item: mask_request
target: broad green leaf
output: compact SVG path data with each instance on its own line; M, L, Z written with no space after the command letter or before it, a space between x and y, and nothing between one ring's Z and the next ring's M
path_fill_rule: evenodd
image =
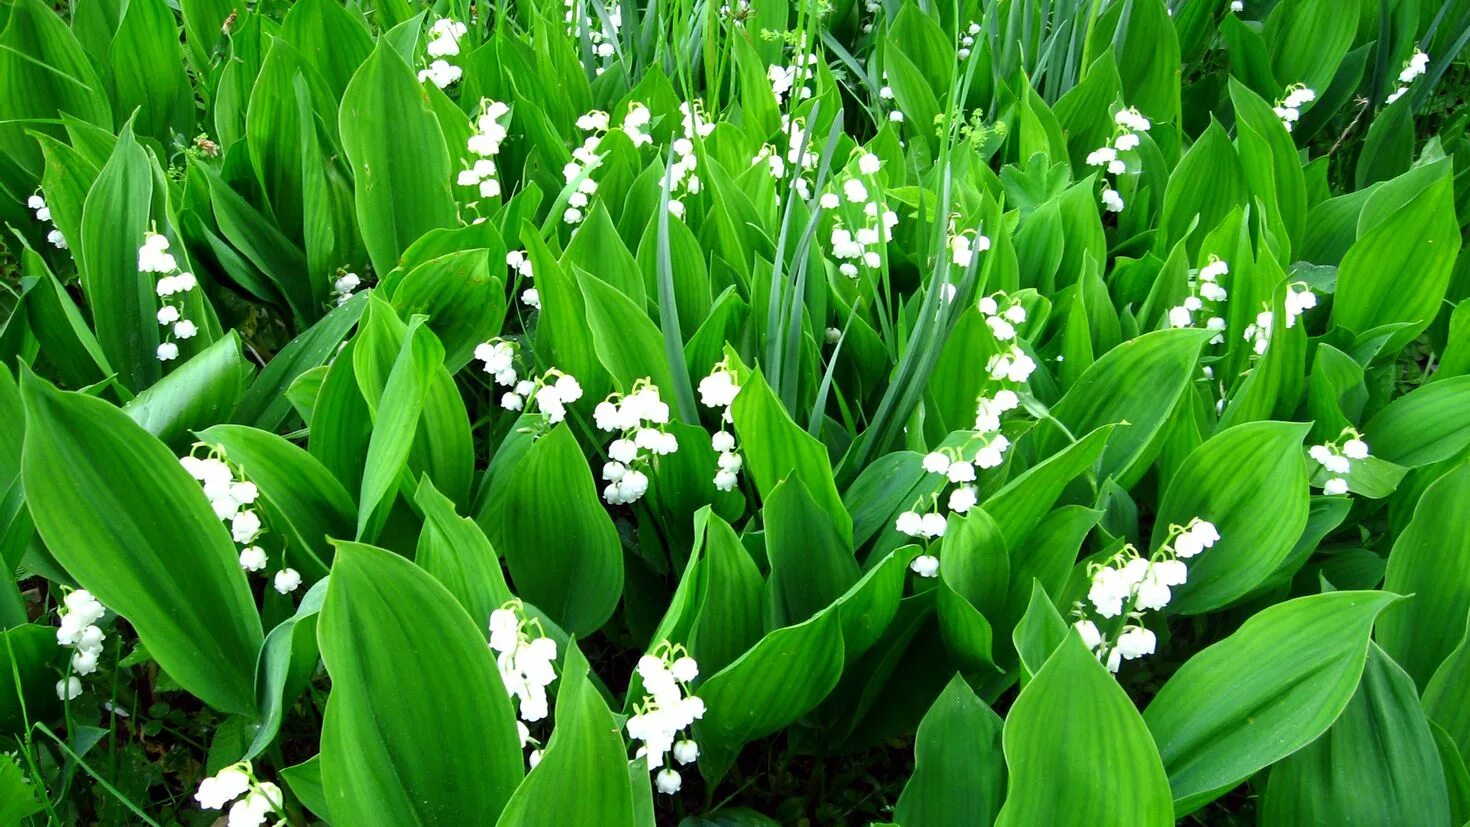
M1380 645L1423 687L1461 639L1465 618L1470 610L1470 535L1460 523L1460 516L1470 512L1470 464L1463 464L1433 482L1419 498L1412 520L1395 541L1389 557L1384 589L1413 597L1385 612L1378 625L1377 638Z
M1470 746L1470 699L1463 690L1466 680L1470 678L1470 624L1467 624L1466 633L1455 648L1438 667L1423 691L1423 705L1425 712L1432 721L1440 726L1461 752Z
M1174 824L1169 787L1158 751L1131 700L1075 634L1069 633L1010 708L1004 725L1004 751L1010 778L1005 802L996 823L999 827L1048 824L1136 827Z
M1166 4L1160 0L1127 0L1110 6L1092 33L1091 54L1102 54L1110 43L1116 59L1125 99L1150 117L1162 121L1175 120L1179 113L1180 47L1174 23Z
M1001 746L1002 721L990 707L980 700L960 676L956 675L930 708L919 727L915 744L915 767L895 807L894 817L900 824L963 827L993 823L1004 796L1005 764Z
M850 546L846 544L834 521L816 502L795 473L777 484L766 499L762 512L770 570L769 589L770 627L790 626L806 620L836 600L858 580L860 572Z
M824 446L794 423L759 371L755 371L746 380L731 407L734 424L750 477L764 498L769 498L778 484L795 472L815 502L830 515L840 537L846 542L852 538L852 519L843 505L832 474L830 460Z
M1337 2L1333 0L1300 0L1277 5L1267 19L1264 33L1270 47L1273 75L1285 84L1301 83L1314 90L1326 90L1344 57L1352 45L1357 32L1360 4Z
M255 709L254 664L263 639L261 623L228 531L214 514L197 482L180 466L175 455L116 408L103 401L77 393L60 392L28 373L20 384L27 411L23 475L28 504L42 539L61 565L108 608L129 620L149 653L180 686L221 711L250 715Z
M363 237L375 270L382 275L393 270L406 247L430 229L454 225L456 218L447 148L438 121L429 109L424 90L409 67L384 39L357 71L343 93L339 122L343 146L354 173L357 215Z
M257 690L261 712L261 720L243 757L247 760L259 755L275 741L286 713L316 671L319 654L316 633L316 618L325 597L327 582L322 579L307 590L294 614L279 624L267 634L261 651L257 674Z
M722 779L745 743L778 732L818 705L838 683L844 665L842 625L836 612L823 612L801 624L782 628L770 633L744 655L697 687L696 692L707 708L703 718L694 724L695 739L701 746L700 771L712 786Z
M1404 466L1417 467L1449 459L1461 453L1470 443L1470 376L1459 376L1427 384L1393 400L1368 422L1363 430L1373 456Z
M25 731L29 722L53 720L60 708L55 686L58 669L64 666L66 659L65 651L57 645L55 633L51 628L35 624L23 624L0 632L0 733L17 736Z
M1339 266L1332 316L1334 322L1359 334L1391 323L1408 323L1390 341L1405 344L1434 321L1447 288L1459 246L1459 235L1453 202L1453 184L1447 161L1436 179L1375 226L1360 233ZM1383 274L1399 274L1398 278L1385 278Z
M444 358L443 346L422 325L422 317L416 317L409 325L399 353L386 380L374 421L365 459L357 523L357 538L374 538L385 522L401 477L405 472L431 383Z
M250 385L234 414L234 421L271 431L283 423L291 412L291 405L284 395L285 391L301 374L330 360L362 315L368 300L364 293L337 307L278 351Z
M1170 524L1186 525L1195 517L1214 523L1221 536L1215 545L1189 560L1189 580L1179 588L1169 608L1185 614L1198 614L1218 608L1246 594L1281 565L1305 527L1310 504L1306 465L1300 446L1309 426L1295 423L1257 422L1232 427L1210 438L1191 453L1171 480L1159 506L1152 547L1156 549L1165 542Z
M1340 591L1294 599L1266 608L1248 619L1234 634L1192 656L1163 686L1143 714L1160 748L1178 812L1190 813L1224 793L1249 776L1312 742L1332 725L1354 694L1364 667L1373 621L1386 606L1400 598L1383 592Z
M254 366L245 360L239 335L232 331L195 355L159 381L145 389L123 406L123 411L146 430L172 448L181 451L191 442L190 432L228 420L243 395Z
M82 237L77 247L82 285L92 316L97 338L108 361L119 369L121 382L135 392L155 382L162 373L156 354L159 327L155 317L157 307L153 279L138 273L137 252L148 229L154 179L147 154L135 139L130 125L123 128L114 151L88 195L82 214Z
M370 546L347 542L339 544L318 624L319 647L333 684L322 726L321 778L333 819L336 823L461 824L494 822L521 779L523 762L511 704L482 633L451 594L430 575L402 557Z
M1449 798L1439 754L1412 680L1383 650L1372 644L1358 689L1338 719L1323 736L1272 767L1261 805L1260 824L1266 827L1311 824L1403 824L1410 813L1419 824L1450 824Z
M1020 549L1063 491L1077 476L1093 466L1102 454L1114 429L1113 425L1101 425L1021 474L985 500L983 506L1000 527L1010 548Z
M1102 455L1098 478L1111 477L1127 488L1147 470L1150 446L1195 373L1195 364L1207 334L1199 330L1171 329L1149 333L1115 347L1092 365L1052 409L1052 416L1074 434L1086 434L1104 425L1117 424ZM1038 426L1037 445L1043 455L1051 454L1067 443L1061 429L1047 421Z
M426 476L420 483L414 499L424 516L424 526L417 543L415 562L453 593L472 618L487 628L490 614L513 598L505 580L498 557L478 525L468 518L457 515L452 502L434 488L432 482Z
M426 324L444 344L446 366L453 373L469 362L477 345L498 335L506 312L505 281L498 273L505 252L502 245L498 248L460 251L427 261L408 272L395 287L392 297L393 307L403 319L421 313L428 317Z
M506 559L516 593L543 611L570 634L585 636L599 629L611 615L623 591L623 555L615 527L599 499L592 475L568 425L560 424L536 440L520 461L503 472L512 476L506 484L501 512L481 521L493 545Z
M575 644L567 651L556 696L555 725L541 760L516 789L497 824L506 827L525 825L613 827L635 824L626 746L620 734L621 726L590 679L590 668Z

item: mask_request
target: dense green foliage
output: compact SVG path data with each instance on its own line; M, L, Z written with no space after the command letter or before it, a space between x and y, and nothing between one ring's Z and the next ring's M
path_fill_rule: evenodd
M1470 256L1461 254L1470 220L1469 2L1465 0L699 0L570 1L0 0L0 218L5 224L0 346L0 824L756 825L1470 824Z

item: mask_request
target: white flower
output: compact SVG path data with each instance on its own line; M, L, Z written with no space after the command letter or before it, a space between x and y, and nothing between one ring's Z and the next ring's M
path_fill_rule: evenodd
M173 330L174 335L181 339L187 339L191 338L197 334L198 330L194 323L189 320L181 320L174 325Z
M880 169L881 165L881 161L875 154L869 153L865 153L859 158L858 167L860 172L865 175L872 175L877 173Z
M56 691L59 699L63 701L68 701L73 700L81 695L83 691L83 686L79 678L75 676L71 676L60 681L56 685Z
M915 537L919 536L922 530L922 516L916 512L912 511L905 511L897 518L895 529L906 536Z
M157 314L157 320L160 325L169 325L180 319L180 312L178 307L171 305L166 305L161 307Z
M228 816L228 827L257 827L265 822L272 813L281 807L283 800L280 788L269 782L263 782L232 806Z
M558 376L553 387L562 401L569 404L575 402L582 397L583 391L578 381L571 375L563 374Z
M1181 585L1187 582L1188 572L1187 566L1179 560L1164 559L1153 563L1151 569L1155 577L1163 584L1171 587Z
M916 574L921 577L932 578L937 576L940 563L938 558L932 555L925 554L915 557L910 564L910 569Z
M1111 188L1107 188L1102 191L1101 201L1106 210L1110 212L1121 212L1125 206L1124 202L1120 194L1115 190Z
M254 572L263 570L268 562L267 554L260 546L248 546L241 551L239 558L239 564L245 570Z
M296 590L301 585L302 579L300 574L293 568L286 568L276 573L273 579L273 586L275 590L282 594L288 594Z
M1243 0L1231 0L1229 8L1232 13L1240 13L1244 11L1244 5Z
M1323 487L1323 494L1331 496L1342 495L1348 493L1348 484L1346 479L1339 477L1334 477L1327 480Z
M674 745L673 754L676 761L683 766L694 762L698 759L699 751L697 743L690 739L686 739L678 742Z
M139 272L170 273L177 269L177 264L175 258L167 252L170 244L167 238L160 234L150 232L146 234L144 244L138 248L138 268Z
M1206 548L1210 548L1221 538L1216 527L1213 523L1198 518L1194 523L1190 531L1201 543Z
M1099 615L1104 618L1114 617L1122 613L1123 601L1131 596L1132 584L1120 570L1105 566L1098 569L1093 575L1089 591L1088 598Z
M1113 147L1105 146L1091 152L1086 158L1086 163L1091 166L1106 166L1117 159L1117 152Z
M503 409L518 411L522 409L524 404L524 399L522 395L512 392L506 392L501 397L499 403Z
M942 515L935 512L925 513L921 518L920 533L924 538L935 538L944 536L947 525L947 519Z
M1135 108L1129 107L1118 111L1114 116L1115 123L1124 128L1137 131L1148 131L1150 124Z
M1352 460L1360 460L1368 458L1369 454L1369 449L1367 444L1362 440L1358 438L1352 438L1343 443L1342 448L1343 455Z
M945 473L950 482L955 483L963 483L975 481L976 477L974 466L969 463L961 462L956 462L949 465Z
M436 59L430 63L428 67L418 72L418 79L421 83L426 80L433 82L439 88L446 88L459 80L462 75L462 69L458 66L449 63L442 59Z
M703 406L711 408L728 408L733 402L740 390L740 386L735 383L733 373L722 369L717 369L709 375L701 379L698 388Z
M1173 548L1178 557L1189 558L1198 554L1203 550L1203 546L1199 539L1191 533L1186 532L1174 539Z
M848 201L855 203L864 203L868 198L868 191L862 182L857 179L847 179L843 184L843 189L844 195Z
M951 462L950 458L946 455L940 452L932 452L923 457L923 467L926 472L937 474L945 474L949 469Z
M1073 627L1090 650L1095 650L1101 646L1102 642L1102 636L1096 625L1091 620L1083 619L1073 624Z
M1135 134L1130 132L1119 136L1114 142L1113 148L1119 151L1126 151L1136 149L1140 144L1140 138Z
M978 451L974 461L975 465L982 469L988 469L1000 466L1004 460L1004 454L1010 445L1009 440L1004 435L995 434L989 442Z
M680 774L671 768L665 768L656 775L656 785L659 792L668 795L672 795L676 793L680 790L682 782Z
M158 345L156 352L157 358L161 361L171 361L177 358L179 354L179 349L176 343L170 342L165 342Z
M686 655L675 660L670 667L671 674L678 680L685 683L691 682L698 676L699 672L697 663L693 658Z
M735 450L735 441L733 435L725 431L721 431L712 435L711 440L712 448L718 453L725 453Z
M1131 660L1145 655L1154 653L1157 641L1154 633L1146 628L1139 626L1129 626L1119 635L1116 645L1116 650L1124 659Z
M738 485L738 475L733 472L721 469L717 471L713 481L716 488L721 491L731 491Z
M1176 328L1189 327L1192 323L1192 314L1189 308L1181 305L1171 308L1168 313L1168 319L1170 326Z
M949 510L962 514L967 512L976 505L978 500L975 487L966 485L958 488L951 492L947 503ZM974 467L967 464L964 467Z
M249 543L259 532L261 528L261 522L257 514L252 511L242 511L233 516L231 523L231 530L235 543Z
M220 809L249 790L251 783L249 775L237 765L232 765L222 770L214 776L204 779L194 797L205 809Z
M634 441L626 439L617 439L610 444L608 450L609 456L614 460L625 464L633 462L637 458L638 448Z
M75 673L79 675L90 675L96 671L98 664L98 656L99 650L92 650L79 650L72 655L71 664Z

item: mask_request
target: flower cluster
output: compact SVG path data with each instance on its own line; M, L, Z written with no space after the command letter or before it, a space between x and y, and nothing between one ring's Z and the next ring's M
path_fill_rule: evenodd
M542 634L539 621L525 617L524 606L516 599L491 613L488 626L490 633L489 646L495 653L500 676L517 709L517 726L523 748L535 743L527 724L543 720L549 715L549 704L546 689L557 678L554 667L557 657L557 646L555 640ZM540 761L541 749L533 749L528 760L533 767Z
M1344 475L1349 474L1352 462L1367 459L1370 455L1369 448L1359 432L1352 428L1346 428L1339 438L1340 442L1334 441L1312 446L1308 452L1310 457L1332 475L1327 479L1322 488L1324 494L1331 496L1342 495L1348 493L1348 483Z
M967 268L972 264L975 253L989 251L992 242L987 236L967 230L963 231L956 231L955 216L951 216L947 246L949 251L951 261L956 267Z
M1417 49L1405 64L1398 77L1400 85L1385 99L1385 104L1392 104L1407 92L1410 84L1416 79L1426 73L1429 61L1429 56L1421 50Z
M476 188L480 197L488 199L500 197L502 193L501 185L496 176L497 171L494 159L499 153L508 133L502 121L510 112L510 107L503 102L485 99L481 101L481 111L475 122L477 128L467 141L467 149L478 157L471 167L458 172L457 185Z
M603 137L610 127L610 116L606 112L594 110L579 117L576 122L577 129L587 133L581 146L572 149L572 159L563 168L564 179L569 185L582 176L576 190L569 194L566 208L563 214L563 223L575 225L583 220L590 197L597 189L597 182L590 177L590 171L600 163L601 157L597 151ZM620 126L637 148L653 142L652 136L643 131L652 119L651 111L643 104L637 101L630 103Z
M1308 310L1316 306L1317 300L1316 296L1305 282L1296 282L1288 285L1284 300L1285 318L1285 325L1288 329L1294 326L1298 318ZM1268 309L1258 313L1254 323L1247 326L1243 334L1245 339L1251 343L1255 354L1263 356L1269 344L1274 317L1273 313Z
M1228 297L1228 292L1219 282L1220 277L1229 274L1228 263L1212 254L1209 260L1188 283L1189 294L1180 305L1169 309L1167 316L1169 327L1191 327L1194 323L1196 314L1205 317L1205 328L1215 333L1210 340L1211 345L1224 342L1224 334L1227 324L1224 314L1223 304Z
M710 374L702 379L699 384L700 401L705 407L721 410L721 430L712 435L711 445L717 454L717 471L714 478L714 484L719 491L732 491L738 483L738 475L743 466L743 459L737 450L734 436L724 429L724 424L732 422L731 406L740 390L735 373L728 368L726 361L722 360L714 366Z
M515 341L497 338L480 344L475 348L474 358L482 363L483 370L491 375L495 384L511 388L501 395L499 403L503 409L518 411L523 409L528 399L535 400L538 412L546 415L550 425L565 420L566 406L582 398L582 389L576 378L552 367L539 380L519 379L515 364L518 347Z
M36 220L51 225L52 229L47 233L47 240L54 246L60 249L68 249L68 244L62 233L55 226L51 216L51 212L49 207L41 194L37 193L30 196L27 203L28 208L34 211Z
M274 813L282 817L278 824L285 824L284 800L280 788L271 782L262 782L255 779L250 761L243 761L224 768L215 775L202 781L194 797L201 807L208 809L220 809L234 801L228 814L227 827L259 827Z
M703 118L702 102L696 99L692 104L684 101L680 104L682 136L673 142L672 147L674 158L669 170L671 195L668 206L671 213L682 220L685 215L685 205L681 199L683 195L695 195L701 191L701 181L695 170L697 166L697 157L695 153L695 138L703 139L713 131L715 124Z
M811 84L817 74L813 67L821 61L816 54L804 52L804 38L791 64L783 66L773 65L768 68L768 77L777 106L782 106L794 91L796 99L808 99L813 96L814 92Z
M534 271L533 266L525 251L521 250L512 250L506 254L506 265L520 277L530 280L534 279ZM533 286L528 286L522 292L520 298L523 303L536 310L541 310L539 291Z
M144 244L138 249L138 269L140 273L160 274L154 289L161 302L156 321L165 329L165 340L157 346L156 355L160 361L171 361L179 356L179 348L174 338L182 340L191 338L199 332L194 322L182 317L183 300L172 298L192 291L197 285L197 279L192 273L180 271L176 259L168 251L171 242L159 233L148 232L145 236Z
M336 305L345 304L363 284L362 279L355 272L339 271L341 274L333 281L332 290L332 299Z
M960 47L957 51L957 58L962 61L968 59L974 46L975 38L981 33L981 26L977 23L972 21L968 26L965 34L961 36L960 43Z
M603 498L610 504L631 504L647 493L649 481L643 469L653 462L653 456L666 456L678 450L677 436L664 429L670 420L670 408L661 400L658 388L647 377L637 381L629 394L613 394L594 408L594 424L601 430L619 434L608 447L609 460L602 469L602 479L608 483L603 492Z
M1166 539L1152 557L1144 558L1129 544L1105 563L1089 563L1090 581L1088 600L1092 606L1090 613L1080 602L1074 610L1079 617L1074 626L1083 640L1110 671L1117 672L1123 660L1130 660L1155 652L1156 636L1142 624L1143 612L1162 610L1172 600L1171 588L1187 583L1188 569L1183 560L1194 557L1218 542L1220 535L1212 523L1197 517L1184 526L1171 525ZM1110 636L1100 629L1097 620L1123 617L1121 625Z
M70 661L72 674L57 683L56 689L59 699L66 701L74 699L82 693L83 687L78 675L90 675L96 671L106 634L97 625L105 613L105 607L86 589L78 589L67 593L59 610L60 623L57 632L57 644L75 649Z
M466 24L447 18L440 18L431 25L426 50L428 56L433 59L426 67L418 72L418 78L420 82L428 80L442 90L462 79L463 69L443 58L460 55L460 39L464 37L468 30Z
M924 456L922 463L925 471L944 478L937 491L920 498L913 508L900 514L894 527L906 536L927 541L943 537L947 526L947 515L940 511L939 503L949 485L958 486L949 492L945 502L948 511L964 515L978 503L977 470L994 468L1002 463L1011 442L1003 435L998 433L976 435L984 441L971 456L969 445L960 448L933 451ZM939 569L939 558L926 552L915 558L910 565L911 570L923 577L936 577Z
M621 6L617 4L608 4L606 26L600 18L584 14L579 22L576 9L580 4L575 0L565 0L564 5L565 9L564 18L568 37L579 37L578 25L584 26L594 56L602 62L593 68L596 75L601 76L610 65L616 54L615 44L621 29Z
M1295 84L1287 89L1287 94L1274 105L1273 110L1287 131L1291 132L1300 117L1302 107L1316 99L1316 92L1302 84Z
M1013 342L1006 350L993 356L987 366L991 383L1000 385L994 391L977 395L974 431L982 435L999 433L1002 415L1020 406L1018 389L1022 389L1036 367L1035 361L1014 343L1017 336L1015 325L1023 324L1027 318L1024 307L1009 298L1001 291L979 299L978 309L997 342Z
M268 565L268 556L262 547L256 542L262 533L263 526L259 513L251 508L260 497L257 487L234 469L221 455L211 452L208 456L201 458L191 454L180 458L180 464L196 480L200 482L217 518L229 524L233 541L242 546L239 558L239 565L248 572L260 572ZM288 567L274 573L273 587L282 594L288 594L299 588L302 578L296 570Z
M897 213L881 206L878 199L870 199L870 193L863 179L876 175L881 168L881 160L870 152L861 152L857 162L859 176L848 177L836 188L823 194L818 202L823 209L836 210L845 202L851 205L862 204L863 225L853 232L846 228L841 217L834 219L830 240L833 256L840 261L839 272L850 278L857 278L860 273L859 264L871 270L879 270L884 260L877 248L893 239L893 229L899 221Z
M1121 109L1114 115L1115 135L1101 147L1091 152L1085 159L1089 166L1102 167L1104 172L1103 187L1100 198L1105 209L1110 212L1120 212L1125 208L1125 203L1113 184L1105 176L1118 176L1128 172L1129 168L1121 153L1136 150L1141 141L1139 135L1151 129L1151 122L1134 107Z
M654 780L660 793L671 795L681 789L682 777L672 766L664 766L669 752L678 764L686 765L697 760L699 753L697 744L687 735L680 739L680 734L705 714L705 704L689 690L689 685L699 674L697 662L681 647L664 641L653 652L640 658L636 670L646 695L625 724L630 739L643 742L636 751L636 757L646 757L650 771L659 770Z

